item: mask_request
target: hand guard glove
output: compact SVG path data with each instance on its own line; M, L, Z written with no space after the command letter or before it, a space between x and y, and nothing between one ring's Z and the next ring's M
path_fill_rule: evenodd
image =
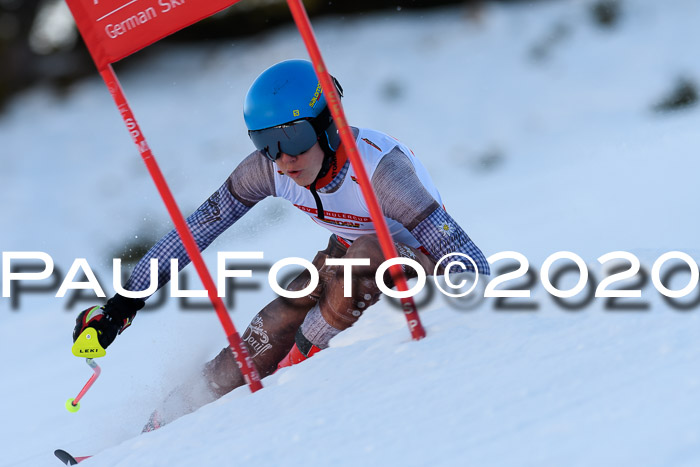
M83 311L78 315L73 333L73 341L75 342L80 335L86 328L91 327L97 331L100 345L105 349L113 342L117 335L121 334L128 326L130 326L137 311L141 309L145 304L145 300L128 298L118 295L114 295L104 306L100 307L94 306Z

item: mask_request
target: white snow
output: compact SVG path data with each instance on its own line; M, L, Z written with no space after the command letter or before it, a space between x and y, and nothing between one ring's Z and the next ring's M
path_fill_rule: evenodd
M245 387L153 433L138 435L150 412L169 390L192 375L226 343L214 313L179 310L174 299L156 311L142 313L99 362L104 373L84 399L77 415L64 410L65 400L76 395L91 374L85 363L69 354L76 312L102 299L88 298L66 311L67 300L53 297L60 284L45 280L46 293L20 293L18 310L7 297L0 299L1 466L57 465L52 450L61 447L76 455L98 454L84 465L601 465L700 466L700 321L696 308L683 312L671 308L648 281L641 289L647 311L606 311L601 297L576 312L561 308L538 282L530 299L537 311L497 311L491 298L471 310L460 310L439 294L421 310L428 338L412 342L403 317L383 299L317 357L264 379L264 390L251 395ZM622 21L610 31L597 27L590 18L588 1L487 4L476 18L461 7L320 20L314 24L328 66L345 88L344 108L351 124L384 130L409 145L430 170L448 209L487 255L509 250L525 253L534 272L550 254L566 249L582 256L599 282L603 276L597 257L617 249L636 253L647 271L663 252L679 250L698 258L696 212L700 111L697 106L661 115L650 110L682 76L700 80L696 0L622 2ZM60 93L38 88L19 96L0 119L2 251L46 251L65 275L74 258L86 258L111 296L111 259L133 240L155 240L171 228L167 214L98 74ZM156 46L129 59L132 67L115 66L136 116L184 213L189 213L208 197L251 149L242 118L243 96L256 74L281 59L307 57L298 34L292 27L249 39L187 47ZM264 251L268 263L290 256L310 257L326 244L327 234L282 200L266 200L223 236L204 255L213 271L217 251ZM274 296L262 271L252 276L259 289L237 291L232 316L241 333L253 315ZM540 61L533 59L532 49L559 35ZM688 276L678 275L673 288L683 288ZM199 287L190 270L190 287Z

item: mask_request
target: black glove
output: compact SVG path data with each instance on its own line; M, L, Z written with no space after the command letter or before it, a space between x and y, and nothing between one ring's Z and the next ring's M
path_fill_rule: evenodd
M99 344L105 349L113 342L117 335L121 334L127 327L131 325L137 311L141 309L145 305L145 301L141 299L134 299L121 296L117 294L109 300L104 306L100 307L94 306L83 311L78 315L73 333L73 342L75 342L80 335L86 328L91 327L97 331Z

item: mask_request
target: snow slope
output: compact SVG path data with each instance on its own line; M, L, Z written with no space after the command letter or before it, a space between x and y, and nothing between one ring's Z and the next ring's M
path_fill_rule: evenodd
M155 311L143 312L101 361L103 374L75 415L62 407L91 375L88 368L68 352L76 312L99 299L87 297L72 306L53 296L60 282L42 281L48 293L21 293L17 309L9 298L0 298L0 395L5 403L0 424L1 465L56 465L51 452L58 446L80 455L99 453L88 465L358 465L603 465L690 466L700 464L699 398L700 324L696 308L684 312L671 308L647 282L642 289L643 311L608 311L600 298L574 312L562 308L537 283L533 288L534 311L500 311L493 300L483 300L471 310L438 295L420 309L429 338L412 343L402 316L383 299L318 357L264 379L265 390L252 395L244 387L154 433L137 435L151 410L171 388L190 377L226 343L214 313L181 310L173 299ZM549 254L565 249L581 255L599 281L603 276L596 258L617 249L635 252L647 271L662 253L678 249L699 258L696 215L700 111L695 107L659 115L650 110L681 77L700 77L696 50L700 35L695 25L700 6L694 0L676 0L670 9L663 1L626 1L618 27L604 31L591 22L587 1L485 6L478 16L460 8L320 20L315 26L328 66L346 90L345 107L350 123L384 130L408 144L430 170L448 208L487 255L510 249L525 254L535 272ZM171 228L167 214L98 76L59 94L42 88L21 95L0 119L2 251L45 251L65 275L74 258L86 258L111 296L111 259L128 244L153 241ZM248 86L261 70L281 59L307 56L295 30L287 28L248 40L175 48L160 46L131 58L134 66L119 75L135 113L183 211L191 213L253 148L245 134L241 105ZM268 199L222 236L204 256L213 269L217 251L264 251L266 263L289 256L310 257L324 245L328 235L282 201ZM236 292L232 316L240 331L273 295L259 270L250 282L261 287ZM688 281L680 274L675 289Z

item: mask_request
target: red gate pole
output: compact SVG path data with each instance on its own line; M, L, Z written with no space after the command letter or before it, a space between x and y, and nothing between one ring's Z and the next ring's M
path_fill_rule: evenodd
M287 0L288 4L297 27L302 37L326 96L326 100L343 144L358 178L360 187L370 212L385 258L394 258L398 255L382 212L356 145L352 132L346 120L339 96L329 73L326 68L305 8L301 0ZM425 331L421 323L415 303L412 297L400 298L413 340L418 340L425 337ZM409 290L402 268L398 265L393 265L390 269L393 279L399 291L403 292Z
M109 65L99 71L107 86L125 123L160 194L186 250L200 277L224 330L241 372L252 393L262 388L259 375L250 358L246 348L237 332L222 300L218 295L214 282L205 264L200 251L189 228L145 139L137 123L128 103L112 66Z

